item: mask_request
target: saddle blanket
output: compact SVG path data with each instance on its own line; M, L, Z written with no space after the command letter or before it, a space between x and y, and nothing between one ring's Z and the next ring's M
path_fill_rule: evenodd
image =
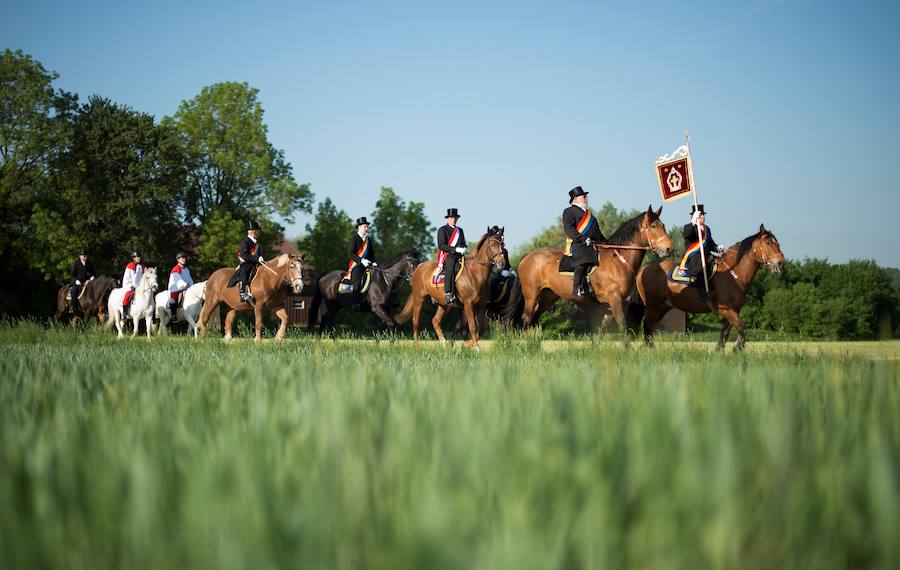
M675 265L667 274L667 279L674 283L689 284L696 284L699 278L699 275L694 276L689 274L679 266ZM707 271L709 280L713 277L716 272L716 264L712 264Z

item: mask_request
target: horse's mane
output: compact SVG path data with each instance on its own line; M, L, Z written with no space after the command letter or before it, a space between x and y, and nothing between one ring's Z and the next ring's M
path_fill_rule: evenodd
M762 237L770 236L777 241L777 239L772 232L766 229L762 235L758 232L751 235L738 242L731 247L730 250L737 249L734 265L737 265L750 250L755 240Z
M628 245L633 239L635 233L640 229L642 219L645 213L649 213L651 217L650 222L654 221L658 219L657 215L652 210L648 212L642 212L624 223L608 238L607 243L611 245Z
M491 236L491 234L490 233L486 233L481 237L477 243L477 244L474 249L475 252L479 251L486 240L487 238Z
M417 259L420 259L420 252L415 248L413 248L408 250L400 252L389 259L382 264L386 267L391 266L408 256L411 256Z

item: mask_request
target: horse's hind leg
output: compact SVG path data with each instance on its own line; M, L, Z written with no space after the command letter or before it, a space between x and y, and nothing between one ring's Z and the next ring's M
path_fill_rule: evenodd
M422 297L414 300L412 319L412 326L414 339L417 344L420 339L420 325L422 306L424 300ZM414 292L410 294L415 294L415 290Z
M651 346L653 345L653 331L656 325L668 310L666 310L661 313L657 307L651 306L646 307L643 325L644 339L646 345Z
M263 326L263 308L261 302L257 302L254 306L255 328L255 342L260 342L262 339L261 334Z
M533 289L529 287L527 288L523 285L524 306L522 316L522 324L524 329L527 329L534 325L537 321L535 313L537 308L538 302L539 291Z
M470 339L464 343L464 346L470 346L477 349L479 336L478 325L474 304L472 303L466 303L464 306L464 310L468 323Z

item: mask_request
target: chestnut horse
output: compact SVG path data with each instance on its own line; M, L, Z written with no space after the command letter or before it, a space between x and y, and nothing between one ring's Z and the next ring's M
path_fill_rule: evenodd
M716 265L716 272L711 280L712 304L723 318L723 322L718 347L723 349L727 342L732 325L737 328L739 336L734 351L741 351L745 345L746 329L739 313L745 302L749 286L762 263L775 273L780 272L784 265L784 257L776 237L761 224L758 232L748 237L726 250ZM645 306L644 335L646 343L652 344L652 331L655 326L672 307L677 308L687 313L695 314L712 312L708 303L702 297L697 287L669 281L667 277L675 263L670 260L663 260L643 267L637 277L637 289Z
M255 321L255 341L262 341L263 311L267 308L274 311L281 321L275 340L283 340L287 327L288 316L284 306L286 286L290 286L295 294L299 294L303 288L302 271L303 256L283 254L276 258L260 265L250 287L250 292L253 297L253 304L240 301L238 286L227 288L227 283L234 272L234 268L222 268L215 271L206 282L205 302L199 318L200 335L205 336L207 322L213 311L218 309L219 302L225 302L230 308L225 319L225 341L231 341L233 321L238 311L254 311Z
M577 299L572 295L573 278L571 274L559 272L559 264L563 256L562 250L548 247L541 248L527 254L519 264L518 275L524 297L523 326L527 328L537 323L540 316L560 298L578 302L598 302L607 305L622 331L626 331L624 301L631 291L635 276L647 251L654 250L660 256L670 255L673 245L660 218L662 206L655 213L650 205L646 211L626 222L603 244L597 244L597 267L587 276L596 296Z
M488 282L492 266L505 270L507 265L502 234L493 234L489 231L480 238L473 254L465 257L465 263L456 282L456 291L458 299L462 303L471 338L463 344L477 348L477 342L484 329L485 321L485 309L490 297ZM430 260L419 264L413 273L411 281L412 290L402 311L394 319L401 324L412 318L413 336L418 343L422 304L429 295L438 306L432 324L440 341L445 344L446 340L440 324L447 309L443 284L435 286L432 282L432 276L437 266L436 261Z

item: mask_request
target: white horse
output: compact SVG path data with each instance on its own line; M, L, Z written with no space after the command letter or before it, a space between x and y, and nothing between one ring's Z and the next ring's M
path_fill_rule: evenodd
M191 285L185 290L183 304L177 308L176 316L180 320L186 320L188 324L188 334L193 334L197 338L198 332L195 322L199 316L205 297L206 281ZM167 327L172 318L171 310L167 305L170 293L167 289L158 293L155 298L156 310L156 317L160 320L158 334L163 335L167 334Z
M128 315L133 320L133 330L132 337L137 336L140 319L145 319L148 339L151 335L152 327L152 319L154 311L154 295L158 288L156 268L147 268L144 272L140 282L135 291L129 310ZM109 294L108 309L109 320L107 325L114 323L118 331L118 338L123 338L124 320L122 301L125 294L124 288L116 288Z

